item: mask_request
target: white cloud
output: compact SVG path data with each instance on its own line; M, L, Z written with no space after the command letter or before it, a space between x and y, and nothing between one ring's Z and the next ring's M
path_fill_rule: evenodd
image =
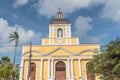
M89 42L93 43L97 43L102 42L100 41L104 39L109 35L105 34L101 34L103 35L93 36L88 36L88 38Z
M101 10L101 13L100 11L102 17L105 18L107 18L113 20L117 22L120 22L120 0L115 0L117 1L113 0L70 0L72 1L68 0L51 0L53 1L49 0L39 0L35 5L36 8L38 13L41 15L43 15L49 17L56 15L56 13L58 10L58 8L61 8L63 13L66 15L67 14L74 12L83 8L87 8L91 6L97 6L101 4L103 4L102 7L103 5L103 10Z
M108 35L104 33L99 35L93 36L90 35L86 32L89 32L91 30L92 32L92 26L89 24L92 22L92 18L88 17L79 16L76 20L74 26L75 26L75 30L74 35L80 38L80 41L84 43L85 42L93 43L97 43L101 42L101 40L105 39L107 36Z
M22 6L28 3L30 1L28 0L15 0L14 5L15 8L21 6Z
M67 14L68 13L72 13L72 12L82 8L84 8L88 7L91 3L92 0L70 0L72 1L68 0L51 0L53 1L49 0L39 0L39 2L35 4L36 6L37 12L41 15L43 15L49 17L54 16L58 10L58 8L61 8L63 13Z
M29 43L29 41L33 41L34 39L34 43L35 42L39 40L40 42L41 38L41 33L39 33L41 32L37 33L32 30L28 30L23 28L23 26L19 25L15 24L17 25L11 26L9 25L8 21L2 18L0 18L0 43L1 41L0 45L3 46L12 45L15 43L11 42L13 43L9 43L9 39L10 41L9 36L9 35L13 33L13 32L17 30L17 31L19 34L20 40L19 38L19 43L25 44L23 43ZM5 48L0 48L0 53L8 53L13 52L14 48L12 47L7 47ZM2 44L3 43L5 44Z
M106 0L104 4L105 4L105 5L102 12L101 11L101 15L103 18L107 18L113 20L117 22L120 22L120 0Z
M34 5L36 9L39 14L47 17L55 16L57 11L58 11L58 8L61 8L63 13L66 15L67 14L74 12L83 8L87 8L91 6L92 4L92 6L96 5L96 6L100 4L103 4L103 10L101 11L101 15L103 18L107 18L115 21L120 22L120 0L115 0L117 1L113 0L70 0L72 1L68 0L51 0L53 1L49 0L39 0L37 1L33 1L35 2L31 5ZM22 6L29 2L31 0L15 0L14 7L17 7Z
M85 17L79 16L76 20L74 25L75 27L75 34L74 32L75 36L80 37L85 36L86 35L88 31L92 29L92 25L91 27L90 23L92 20L93 19L89 17Z

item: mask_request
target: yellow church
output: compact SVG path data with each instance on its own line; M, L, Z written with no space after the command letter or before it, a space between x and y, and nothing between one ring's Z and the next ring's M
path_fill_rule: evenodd
M30 71L29 70L29 62L30 46L28 45L24 45L22 49L21 63L20 66L20 73L19 80L96 80L100 80L99 76L95 74L91 75L88 71L87 65L89 61L94 57L92 56L99 54L95 52L100 50L100 48L99 44L83 44L79 42L79 38L71 36L71 25L69 20L64 18L63 19L63 15L61 11L59 11L57 12L57 16L56 18L51 20L49 24L49 37L47 38L43 38L42 41L41 45L32 45L31 54L32 54L30 66ZM28 74L29 74L29 79L27 79L28 77L27 78ZM29 73L30 72L30 75Z

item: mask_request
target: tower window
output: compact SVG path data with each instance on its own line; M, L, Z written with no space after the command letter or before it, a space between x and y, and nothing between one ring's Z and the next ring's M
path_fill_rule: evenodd
M61 28L60 27L57 31L57 37L63 37L63 32Z

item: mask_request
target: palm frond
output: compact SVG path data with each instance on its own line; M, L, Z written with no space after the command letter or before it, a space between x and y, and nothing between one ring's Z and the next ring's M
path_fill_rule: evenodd
M16 39L12 39L8 42L14 41Z

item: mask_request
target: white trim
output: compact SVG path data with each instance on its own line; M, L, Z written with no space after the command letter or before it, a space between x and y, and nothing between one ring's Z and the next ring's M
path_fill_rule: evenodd
M69 36L71 39L71 26L69 26Z
M53 30L53 39L54 37L54 25L53 28L52 32Z
M100 45L98 45L98 53L101 54Z
M52 45L54 45L54 38L52 38Z
M24 47L22 47L22 54L24 54Z
M41 59L40 64L40 79L42 79L42 77L43 69L42 71L43 65L43 59Z
M73 59L71 59L71 78L74 78L74 68Z
M49 26L49 38L51 38L51 26Z
M68 38L66 38L66 45L68 45Z
M51 78L53 78L54 74L54 69L53 65L54 63L54 59L52 59L51 70Z
M87 73L87 66L86 66L89 61L87 62L86 62L84 66L85 68L85 75L86 77L85 76L86 80L88 80Z
M50 59L48 59L48 78L50 78Z
M99 46L99 44L97 43L89 43L91 44L87 43L82 43L78 45L81 46ZM46 45L33 45L33 47L35 47L38 46L36 47L46 46ZM29 47L29 45L23 45L23 47ZM68 44L71 46L77 45L75 44L71 44L73 45ZM48 39L50 38L46 38L44 39ZM47 45L49 46L50 46L52 45ZM67 38L70 39L72 38ZM62 44L65 45L67 44ZM55 43L55 45L56 45L56 44ZM58 45L58 44L57 43L57 45Z
M78 79L82 80L82 70L81 59L78 59L78 62L79 66L78 64L79 68L79 76L80 78Z
M68 59L67 71L67 78L70 78L70 59Z
M77 37L77 45L79 45L79 39Z
M38 66L37 68L38 64L34 62L36 66L36 70L35 70L36 72L35 76L36 74L35 80L39 80L37 78L37 73L38 71L37 70Z
M66 44L66 43L64 44L45 44L42 46L48 46L55 45L53 46L58 45L66 45ZM69 40L69 44L67 44L67 45L72 45L73 46L77 44L75 43L76 44L72 44L70 38ZM54 41L53 40L53 42L54 42Z
M60 59L60 56L56 57L57 56L50 56L52 57L42 58L43 59L47 60L52 58L61 60L64 59L68 58L69 56L62 57L62 55ZM40 60L40 58L39 58L33 58L30 60L37 60L35 59ZM92 60L94 58L80 58L83 59L87 59ZM72 59L77 59L81 57L79 56L76 57L78 58L74 58ZM29 60L29 58L24 58L25 60ZM88 55L84 55L84 57L86 56ZM93 56L92 54L91 56ZM82 56L82 55L81 54L81 56Z
M52 28L51 31L52 35L51 38L53 38L53 26L50 28Z
M68 38L68 32L67 34L68 29L67 31L67 26L64 28L66 28L65 33L66 36L64 37Z
M24 59L22 57L20 67L20 73L19 80L23 80L23 69Z
M69 41L71 45L72 44L73 46L72 41L70 37ZM75 43L75 45L76 45L76 44Z
M95 72L95 80L97 80L97 76Z
M42 39L42 45L44 45L44 39Z
M52 26L59 26L57 25L62 26L64 25L65 27L65 25L70 26L72 24L49 24Z

